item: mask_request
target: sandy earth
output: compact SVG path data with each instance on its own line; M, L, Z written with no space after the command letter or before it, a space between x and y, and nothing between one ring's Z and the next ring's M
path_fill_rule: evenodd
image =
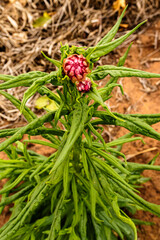
M112 111L123 113L139 113L143 114L160 113L160 79L149 79L146 81L141 80L142 82L141 84L138 78L124 78L122 82L125 95L119 103L115 97L110 100L110 106L113 106ZM159 24L155 24L154 28L150 29L140 36L136 42L137 44L133 43L128 59L126 62L126 67L136 68L150 72L160 73L160 42L159 43L159 51L154 50L154 31L160 31L160 21ZM138 141L124 145L122 150L126 156L131 157L128 161L132 161L140 163L146 163L154 157L156 153L160 151L160 142L156 140L152 139L148 137L144 137L145 145ZM141 190L141 196L148 201L153 203L160 204L160 176L159 172L146 170L142 173L146 177L151 177L150 181L144 184L143 188ZM152 214L140 211L134 216L140 219L147 221L151 221L156 224L152 226L140 226L138 235L140 240L156 240L160 239L160 219ZM114 127L111 131L111 135L115 137L120 136L128 132L128 131L119 127ZM156 131L160 132L160 122L152 126ZM158 157L156 161L156 165L160 165L160 157ZM150 149L149 151L141 154L137 154L142 151L146 149ZM142 65L140 64L145 61L148 60L148 61ZM124 49L121 51L124 52ZM152 53L155 51L155 54Z
M145 80L141 79L141 83L138 78L126 78L121 80L125 94L122 98L121 93L115 89L113 98L108 101L112 111L123 113L141 113L143 114L160 113L160 79L153 79ZM160 22L153 24L153 27L148 30L135 41L132 47L127 61L125 66L140 69L151 72L160 73L160 41L155 39L155 32L160 31ZM160 142L144 136L145 145L138 141L124 145L122 150L131 161L143 163L146 163L154 157L156 153L160 151ZM159 172L153 171L144 171L143 176L153 178L148 182L144 184L143 188L141 188L141 196L145 199L153 203L160 204L160 176ZM160 239L160 223L159 218L149 213L139 211L134 217L147 221L152 221L156 224L152 226L140 226L138 234L140 240L156 240ZM128 131L120 127L109 127L107 130L112 138L116 138L128 132ZM34 149L38 152L44 154L44 153L48 156L53 150L48 147L43 148L37 145ZM0 217L0 225L7 221L9 216L7 207ZM153 128L160 133L160 123L153 125ZM160 165L160 157L158 157L155 164ZM126 49L119 50L120 55L122 55ZM148 152L141 153L144 149L149 149ZM105 82L101 82L102 86ZM157 49L154 48L156 44ZM4 183L2 182L0 186Z

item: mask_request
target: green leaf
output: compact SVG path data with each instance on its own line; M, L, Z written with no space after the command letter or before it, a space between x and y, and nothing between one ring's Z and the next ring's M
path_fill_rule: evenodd
M116 23L108 33L99 41L95 47L88 48L87 53L87 59L90 59L90 57L97 47L100 46L106 45L108 43L113 39L116 34L118 30L123 17L127 8L127 6L123 11L121 15Z
M141 134L155 139L160 140L160 133L156 132L153 128L143 121L141 121L141 119L125 114L114 113L114 115L118 116L119 119L112 118L112 117L105 112L103 111L96 111L93 115L94 117L98 117L102 119L102 121L99 121L99 125L100 124L105 124L121 126L127 129L132 132L137 134ZM123 122L118 120L121 118L123 121ZM92 124L94 125L94 123L92 120ZM96 121L95 121L96 125L98 122Z
M133 229L134 233L134 239L137 240L137 233L135 225L132 221L131 218L129 218L126 214L125 216L120 213L120 209L117 201L117 197L114 197L112 201L112 205L113 209L116 214L118 218L122 220L122 222L126 223Z
M132 138L118 139L114 140L105 144L107 145L105 146L110 147L120 145L126 143L138 140L141 140L144 145L144 142L142 138L140 137L134 137Z
M138 119L145 122L150 125L160 122L160 115L159 113L157 114L131 114L127 115Z
M123 66L127 57L129 52L132 45L132 43L131 43L128 48L124 54L119 60L117 66L119 67ZM108 87L110 84L117 83L117 82L119 78L120 77L111 77L105 86L106 87ZM109 93L110 94L112 89L111 89Z
M103 220L104 221L104 225L112 229L117 233L118 233L118 236L122 239L124 239L124 236L122 232L122 228L121 230L117 223L117 218L115 218L115 217L108 214L104 211L103 212L102 210L98 212L98 214L99 218ZM111 238L111 240L113 239L115 238ZM117 240L117 238L115 239Z
M48 142L40 140L33 139L31 140L25 140L22 142L26 143L24 142L31 143L38 144L50 147L56 149L58 149L58 145Z
M75 214L73 220L72 226L73 228L78 224L79 220L79 210L78 206L79 200L76 181L75 178L75 176L73 176L72 181L72 192L73 196L74 208Z
M122 182L115 178L112 178L113 181L117 184L119 189L121 189L121 188L126 192L130 199L134 200L133 201L144 209L160 217L160 206L152 203L148 202L135 193L129 188L125 186Z
M58 61L54 59L52 59L46 56L43 52L44 51L41 51L42 55L49 61L59 68L63 65Z
M105 172L106 175L117 180L118 181L119 181L125 185L126 187L127 188L132 190L134 188L132 187L124 180L122 176L115 171L111 166L101 159L97 157L92 157L92 159L94 162L98 167L98 169L99 167L101 171L102 169L104 173Z
M6 187L10 186L11 182L12 184L12 179L10 178L3 186L3 188L8 188ZM6 193L3 193L1 198L1 202L5 201L6 197L8 196L9 192L4 192ZM1 215L4 209L5 205L2 205L0 208L0 213ZM0 233L2 231L0 228ZM2 228L2 230L4 226L5 229L5 227L4 225Z
M64 103L62 102L56 112L54 120L54 126L56 127L57 124L59 119L60 119L60 116L62 111L64 107Z
M23 189L16 193L8 197L7 197L0 202L0 207L6 205L8 205L16 200L21 197L28 194L28 191L32 188L32 184L29 185L28 183L28 186L24 187Z
M0 90L2 90L16 87L20 86L24 86L29 87L35 80L36 79L49 75L48 73L38 71L35 71L31 72L19 75L15 77L16 76L10 76L10 79L9 76L7 78L9 79L5 82L0 84ZM0 75L2 76L1 78L3 81L6 77L6 75Z
M14 76L8 75L0 74L0 80L2 80L6 82L6 81L11 80L15 77Z
M47 140L47 135L48 134L50 134L50 136L53 135L59 136L63 136L64 132L63 130L55 129L51 128L39 127L39 128L29 131L28 130L28 134L32 136L41 135L45 136ZM10 129L6 129L8 130L4 129L0 130L0 135L1 139L3 137L11 136L13 135L21 129L24 127L20 127L22 128ZM48 140L52 140L50 139L48 139Z
M46 24L50 23L51 19L50 15L46 12L45 13L44 11L43 16L39 17L38 19L34 20L33 25L34 28L42 27Z
M147 221L140 220L138 219L133 219L132 217L132 221L136 224L134 225L142 225L151 226L155 224L155 223Z
M63 183L64 195L63 193L64 198L64 200L67 195L69 191L70 193L69 184L69 180L70 182L69 175L69 158L68 158L65 165L65 170L63 174Z
M103 222L101 220L97 218L96 214L96 210L97 196L97 192L92 183L90 181L90 201L91 207L90 205L91 209L91 213L94 219L98 222Z
M102 229L102 224L99 224L98 221L94 221L96 220L92 217L92 222L94 227L96 238L96 240L106 240L106 239L103 233ZM102 235L103 234L103 237Z
M45 86L43 86L37 91L42 95L47 95L49 99L53 100L54 101L58 104L60 104L60 100L59 96L50 90Z
M38 79L35 81L33 83L27 90L24 94L24 95L21 105L20 110L22 113L25 105L25 104L29 98L37 92L41 86L47 83L47 81L51 80L52 76L56 75L55 74L55 72L51 72L48 76L45 76L39 79Z
M10 169L3 170L2 174L0 171L0 180L1 180L10 176L10 173L14 170L12 168L8 168Z
M5 142L0 143L0 151L4 150L8 145L12 143L17 141L18 140L22 139L23 135L29 131L33 130L43 125L44 123L45 122L50 121L54 118L55 112L56 111L51 111L53 112L50 112L43 116L39 118L35 119L30 123L28 125L21 128L17 131L16 130L15 134L11 136L11 137L4 141Z
M87 93L88 96L96 102L94 103L99 103L99 105L100 105L106 110L108 114L114 118L117 118L108 108L103 101L103 100L96 87L93 86L91 90Z
M98 148L91 146L93 147L87 147L90 149L94 152L96 153L105 159L115 167L117 168L122 172L126 174L129 174L129 171L124 168L120 162L120 160L114 156L103 151Z
M87 240L87 213L86 208L82 200L80 203L80 215L79 230L81 238L81 240Z
M121 37L115 40L104 45L97 46L95 47L91 47L87 49L87 53L89 53L90 55L90 59L96 59L105 55L112 51L121 44L133 33L143 24L147 21L143 21L143 22L139 24L133 29L128 33ZM91 54L90 53L91 51Z
M27 169L25 170L19 175L15 181L6 187L1 189L0 191L0 195L1 194L5 193L9 191L13 188L19 183L23 180L23 178L27 175L30 170L31 169Z
M127 168L129 171L136 172L138 171L141 172L145 170L153 170L160 171L160 166L156 165L142 164L135 163L129 162L127 164Z
M118 30L123 17L126 11L127 7L126 6L122 13L117 22L116 23L108 33L98 42L96 46L98 46L105 45L105 44L110 42L114 37L116 34Z
M135 69L128 68L124 67L120 67L109 65L103 65L105 66L100 66L93 70L91 74L90 74L93 79L93 80L97 80L104 79L108 74L113 77L131 77L136 76L134 77L151 78L160 78L160 74L151 73Z
M104 147L104 150L106 148L104 139L103 138L100 133L99 134L97 130L96 132L96 128L95 130L91 123L87 123L89 124L87 125L91 131L96 137L97 135L97 137L102 143Z
M67 158L74 144L82 132L84 128L84 125L87 119L88 115L88 107L86 104L82 103L77 103L75 107L75 109L73 113L73 117L70 130L68 135L67 140L55 163L54 167L52 168L51 172L56 170L59 165Z
M103 88L99 89L99 92L104 102L105 101L106 101L111 93L114 87L118 86L119 88L120 86L121 93L124 94L123 90L122 85L115 83L110 83L108 86Z
M4 91L1 91L0 89L0 94L4 96L15 106L16 106L17 109L20 110L21 102L21 101L15 98L15 97ZM23 114L27 121L30 122L34 119L38 118L37 117L29 108L25 106L24 109ZM17 129L12 129L12 131L14 131Z
M82 161L85 173L88 179L90 178L90 176L89 172L87 159L86 154L86 152L83 145L82 150Z
M55 210L54 213L53 221L51 227L48 238L48 240L55 240L61 228L61 222L62 208L63 200L63 196L61 196L59 200Z

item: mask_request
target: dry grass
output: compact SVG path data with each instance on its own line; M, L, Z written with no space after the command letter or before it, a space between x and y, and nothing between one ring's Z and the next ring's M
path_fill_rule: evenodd
M59 53L60 41L64 44L77 45L90 46L96 44L100 38L104 36L117 20L118 12L114 11L112 6L114 1L108 0L16 0L4 0L0 2L0 73L7 74L16 75L30 71L38 70L43 71L51 71L54 69L52 64L46 61L41 55L41 50L45 52L50 57L58 59L60 52ZM127 25L122 25L117 35L117 37L133 28L136 24L145 19L149 19L145 27L143 25L142 31L151 24L151 20L160 14L160 0L125 0L128 5L128 9L122 23ZM3 125L3 118L12 121L19 118L19 113L9 105L9 103L2 97L0 98L1 106L0 118ZM51 17L50 23L39 28L33 28L33 21L43 15L46 11ZM19 88L11 90L13 95L17 95L21 99L25 88ZM136 38L136 33L128 40L130 41ZM124 44L128 44L127 40Z

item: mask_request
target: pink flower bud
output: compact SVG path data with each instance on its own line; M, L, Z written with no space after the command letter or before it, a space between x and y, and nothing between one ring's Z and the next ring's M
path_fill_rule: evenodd
M91 88L91 84L92 86L91 81L90 79L86 77L85 80L84 80L80 82L76 82L77 90L84 93L89 91Z
M63 60L63 69L65 74L68 75L72 82L75 83L77 81L79 82L84 80L82 79L85 79L85 76L90 72L89 65L89 64L86 59L83 55L79 55L75 54L73 55L71 55Z

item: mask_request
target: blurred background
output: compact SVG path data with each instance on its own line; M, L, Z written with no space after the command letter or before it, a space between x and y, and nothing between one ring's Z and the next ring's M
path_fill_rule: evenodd
M41 51L51 58L59 59L60 55L60 43L64 44L86 46L94 46L111 28L116 22L123 9L128 5L126 13L123 19L118 32L116 38L126 33L140 22L144 20L148 20L145 24L120 46L106 56L100 59L99 64L116 64L123 51L122 49L128 46L131 41L138 44L138 52L133 52L136 61L139 53L140 64L147 64L146 53L142 57L142 48L150 47L151 52L159 51L159 43L160 39L159 30L160 21L158 22L160 14L160 0L0 0L0 74L7 74L16 75L31 71L45 71L50 72L55 70L53 64L49 62L42 56ZM20 113L12 106L8 100L1 96L0 99L1 103L0 122L0 127L3 127L3 120L12 121L19 121L21 117ZM26 89L22 86L8 91L21 100ZM27 106L34 110L33 103L39 95L35 95L27 102ZM153 30L146 36L144 35L149 27ZM134 61L131 67L140 68L139 63L134 66ZM53 86L50 86L51 90L55 90ZM143 80L143 86L147 85Z
M109 30L115 22L127 4L128 8L125 17L124 17L119 31L116 37L118 37L128 31L142 21L147 19L148 21L138 32L140 35L148 26L152 25L153 21L160 16L160 0L0 0L0 73L17 75L18 74L34 70L47 71L53 71L53 65L45 61L41 54L41 50L45 52L48 56L55 58L59 57L60 42L76 45L90 46L96 44ZM136 38L137 31L129 40L125 42L123 46L134 40Z
M60 55L60 43L64 44L86 46L94 46L111 28L115 24L123 9L128 5L126 13L123 19L116 37L123 35L129 31L143 20L148 20L145 24L120 46L113 51L99 60L98 64L109 64L116 65L118 59L122 56L130 42L134 42L127 60L125 66L139 69L151 72L160 73L160 0L0 0L0 74L7 74L16 75L31 71L45 71L50 72L54 70L54 66L41 55L41 51L51 58L59 59ZM124 96L122 96L118 88L114 90L112 98L107 102L107 106L114 112L127 113L159 113L160 93L160 79L120 78L119 83L123 86L124 92ZM135 161L146 163L153 158L160 148L160 144L158 141L145 137L145 145L139 142L133 143L126 145L122 150L126 155L128 161ZM2 96L0 96L0 129L8 127L21 126L26 124L24 119L19 112L11 103ZM139 240L160 240L160 223L159 219L151 214L139 211L136 217L147 221L154 221L156 224L152 226L139 226ZM141 190L141 195L148 201L160 204L160 178L159 174L154 172L144 171L144 177L152 177L152 181L146 183ZM107 142L121 136L128 132L120 127L106 126L103 136ZM6 90L22 101L25 87L19 87ZM27 101L27 106L40 115L42 112L35 109L35 101L40 96L36 94ZM8 209L0 217L0 226L7 220ZM153 126L156 131L160 132L160 123ZM100 87L104 85L108 78L98 82ZM53 86L49 86L52 91L57 91ZM158 158L156 164L160 164L160 158Z

